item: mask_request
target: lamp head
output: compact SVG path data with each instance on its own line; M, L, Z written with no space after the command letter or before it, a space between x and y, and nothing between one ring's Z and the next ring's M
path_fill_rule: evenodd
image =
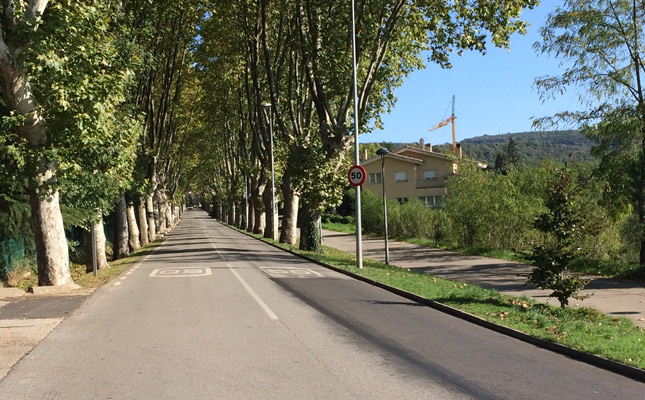
M381 147L376 152L377 155L384 156L390 153L387 148Z

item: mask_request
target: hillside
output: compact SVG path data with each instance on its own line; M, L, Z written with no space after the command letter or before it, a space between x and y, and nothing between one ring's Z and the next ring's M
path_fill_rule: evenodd
M510 137L515 143L522 164L535 165L547 159L563 162L592 162L596 161L589 153L592 143L577 131L567 131L535 132L510 133L498 135L488 135L466 139L460 142L465 152L473 158L493 165L499 151L506 152Z
M566 131L532 132L511 133L496 135L486 135L465 139L460 142L465 153L471 158L485 162L492 166L495 164L495 160L499 152L507 153L510 138L514 140L521 165L537 165L548 159L564 163L577 162L598 162L589 153L593 143L587 139L577 131L568 130ZM418 146L418 143L381 142L381 143L362 143L360 148L368 148L368 154L373 155L378 147L387 147L390 151L407 145ZM435 145L432 151L446 153L450 152L450 144L446 143L442 145Z

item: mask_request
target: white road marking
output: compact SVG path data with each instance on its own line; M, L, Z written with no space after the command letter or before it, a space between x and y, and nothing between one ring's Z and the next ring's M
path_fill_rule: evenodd
M234 269L228 262L227 264L226 264L228 268L238 280L247 291L266 313L270 319L274 320L278 320L278 317L270 308L244 280ZM219 250L213 241L204 227L202 227L202 231L218 254L222 260L226 261L225 257Z
M149 277L170 277L177 278L196 277L200 277L209 276L213 274L211 268L203 267L196 268L194 267L179 268L159 268L154 270L150 273Z
M235 270L231 265L227 263L227 266L229 269L247 291L261 307L269 317L270 319L274 320L278 320L277 316L268 306L254 291L243 279Z
M295 267L260 267L265 273L272 277L281 278L319 278L324 277L324 275L311 269Z
M122 281L124 280L127 279L127 276L124 276L119 279Z
M119 282L114 283L114 286L118 286L122 284L123 283L119 281Z

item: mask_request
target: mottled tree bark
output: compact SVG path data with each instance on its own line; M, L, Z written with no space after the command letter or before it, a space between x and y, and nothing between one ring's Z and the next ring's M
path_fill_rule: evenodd
M130 252L138 250L141 247L139 239L140 234L136 219L134 203L128 202L126 210L127 221L128 227L128 243Z
M153 194L151 193L146 195L145 199L145 203L148 231L148 241L151 242L156 239L156 233L155 216L154 207Z
M124 193L122 194L116 204L116 206L113 212L114 233L113 248L113 260L117 260L129 256L128 235L127 208L126 202Z
M140 234L140 245L145 246L149 243L148 234L148 223L146 214L145 201L145 197L140 197L137 206L137 218Z
M97 269L101 269L108 268L109 266L106 254L106 238L101 214L99 214L99 220L94 225L96 249L97 261ZM85 236L86 240L85 253L86 251L86 272L93 272L93 262L92 239L91 231L87 231Z
M58 286L73 283L69 269L69 256L67 243L64 231L63 220L59 205L59 198L57 189L48 195L40 195L36 193L36 188L31 188L30 193L30 200L37 256L38 272L38 286Z
M292 184L291 176L288 172L284 172L283 179L282 191L284 199L284 203L283 216L280 233L280 242L282 243L295 244L297 239L297 221L299 201L299 196L295 191Z
M302 210L302 216L300 236L300 243L299 247L301 250L317 252L322 252L322 243L320 233L320 213L305 206Z

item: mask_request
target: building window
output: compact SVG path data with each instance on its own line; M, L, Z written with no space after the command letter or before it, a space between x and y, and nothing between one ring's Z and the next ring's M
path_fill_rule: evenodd
M401 171L399 172L395 172L395 182L407 182L407 172L405 171Z
M396 199L399 204L403 204L407 202L408 200L408 198L406 197L400 197Z
M436 180L437 178L437 170L425 170L424 173L424 180Z
M368 176L368 182L374 184L381 183L381 173L369 173Z
M443 196L421 196L420 195L419 200L427 206L430 207L436 207L440 206L443 202Z

